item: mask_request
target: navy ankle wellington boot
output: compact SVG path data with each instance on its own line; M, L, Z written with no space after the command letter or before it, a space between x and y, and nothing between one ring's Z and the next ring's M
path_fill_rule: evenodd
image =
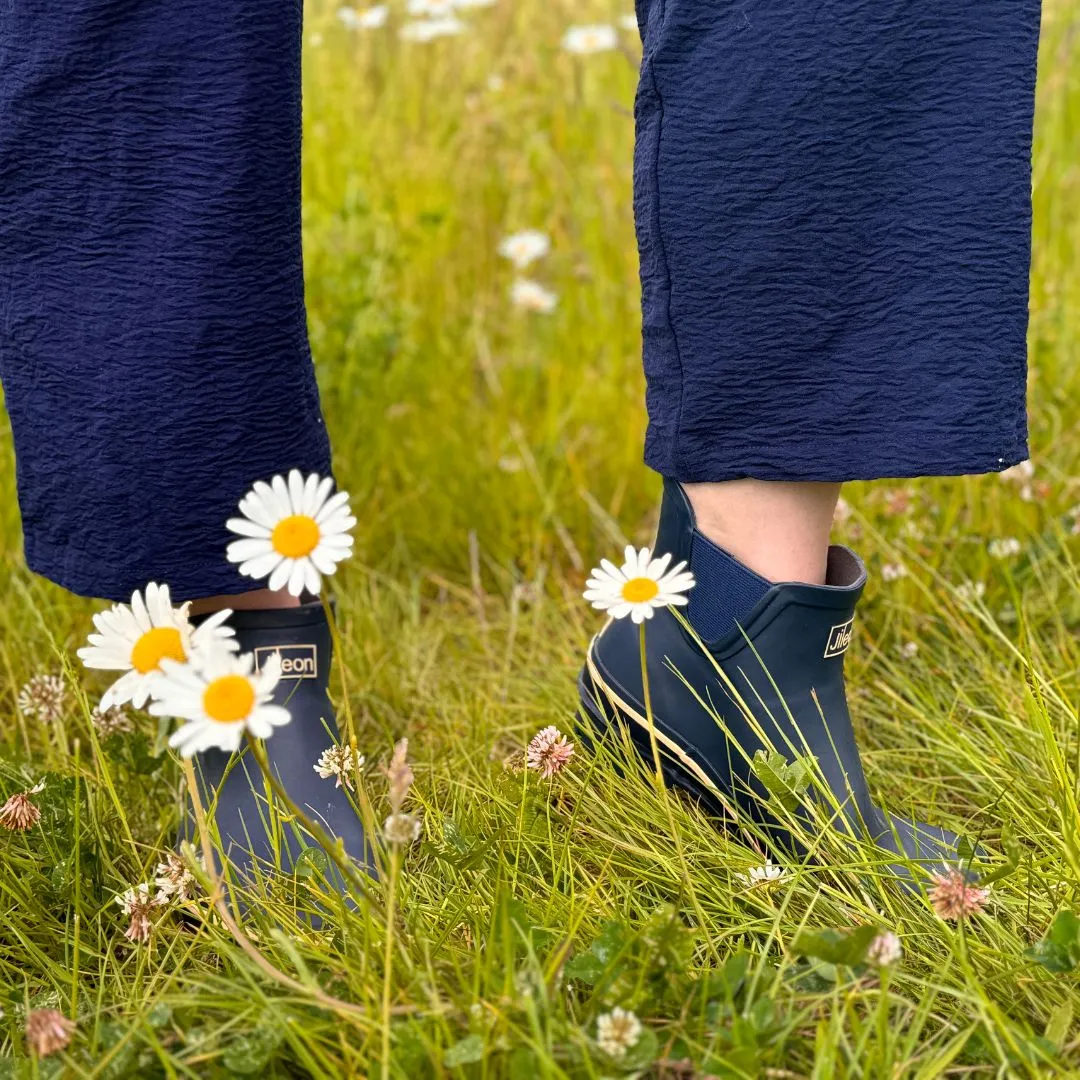
M907 882L961 863L955 833L882 812L871 800L848 712L843 672L844 654L851 639L855 609L867 577L862 561L846 547L830 547L826 585L774 584L737 627L717 639L699 644L669 608L660 609L646 624L646 667L655 734L665 775L733 825L751 820L761 826L771 847L790 854L806 852L781 818L753 760L759 751L780 753L790 762L813 755L820 771L814 799L820 814L842 833L867 838L901 859L891 870ZM628 618L610 621L592 641L579 686L586 721L601 734L618 720L625 725L635 747L651 770L653 759L643 691L639 630ZM680 484L666 480L655 553L689 562L695 523L691 507ZM795 812L806 824L810 821L804 805Z
M257 670L277 651L282 657L282 675L272 701L289 709L292 721L276 729L264 744L269 761L291 799L331 836L342 840L346 853L359 863L370 859L363 828L344 786L336 786L336 778L323 779L314 769L323 751L337 744L338 730L327 690L332 656L332 638L324 609L319 601L292 608L232 612L228 622L235 630L240 653L254 653ZM205 809L213 814L221 839L223 852L240 878L252 878L253 862L257 860L262 871L279 868L290 872L302 850L316 844L281 807L272 828L265 778L249 752L234 754L211 749L194 757ZM340 887L340 874L332 867L327 876Z

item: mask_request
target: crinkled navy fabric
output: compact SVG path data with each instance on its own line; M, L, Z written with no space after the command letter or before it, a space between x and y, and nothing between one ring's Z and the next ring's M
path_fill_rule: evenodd
M0 370L14 435L27 560L32 568L78 593L119 599L151 580L168 582L179 597L240 591L253 585L225 561L226 520L251 482L292 467L327 472L330 458L307 341L300 242L300 7L296 0L0 0Z
M1039 17L1039 0L765 0L638 0L645 57L636 108L635 210L640 249L649 419L645 460L660 473L686 482L734 479L839 480L994 471L1027 456L1025 403L1026 335L1030 240L1030 154Z

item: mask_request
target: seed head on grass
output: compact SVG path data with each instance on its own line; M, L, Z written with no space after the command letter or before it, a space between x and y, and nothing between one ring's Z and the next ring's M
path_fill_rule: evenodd
M405 845L414 842L420 835L421 824L417 816L401 812L402 808L414 780L414 775L407 759L408 740L403 738L396 744L390 763L385 769L389 784L389 799L392 811L384 823L384 838L390 845Z
M25 1025L25 1034L28 1046L33 1055L40 1058L48 1056L63 1050L69 1045L76 1028L74 1021L70 1020L57 1010L45 1008L31 1011L27 1017Z
M552 725L543 729L535 735L528 745L526 753L527 767L538 772L545 778L551 778L564 769L575 753L575 747L558 728Z
M990 889L970 885L959 870L952 869L943 874L934 874L931 878L933 885L928 894L929 900L935 911L941 918L958 921L982 911L989 897Z
M37 824L41 816L40 810L31 797L44 789L44 781L27 790L10 796L0 809L0 827L13 831L25 831Z
M65 684L61 677L53 674L40 673L33 676L21 689L17 699L18 710L26 717L38 719L46 723L56 722L62 719L66 696Z
M637 1043L642 1031L642 1025L634 1013L616 1006L610 1013L603 1014L597 1018L597 1043L601 1050L613 1059L621 1059Z

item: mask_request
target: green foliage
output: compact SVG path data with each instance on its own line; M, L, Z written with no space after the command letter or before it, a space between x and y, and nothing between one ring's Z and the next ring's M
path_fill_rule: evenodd
M782 859L783 879L749 889L735 874L764 858L762 835L728 830L678 794L660 794L618 743L588 753L574 730L575 677L596 619L578 599L587 567L652 534L659 482L639 465L645 420L630 182L636 41L627 32L624 51L574 59L557 48L568 23L611 20L624 9L603 4L504 0L467 14L469 33L428 46L344 28L333 4L306 4L304 227L311 339L339 477L357 509L356 557L335 579L348 696L376 822L388 813L380 764L406 734L418 781L408 810L424 817L424 838L402 854L394 919L387 920L388 874L345 902L328 888L324 853L309 846L296 873L231 890L258 951L293 983L273 981L198 898L161 912L149 943L130 942L116 894L153 877L180 824L179 774L165 723L134 713L134 734L98 737L89 720L105 682L74 659L98 607L31 576L20 554L13 450L0 412L0 802L43 781L36 827L0 836L0 1078L326 1078L390 1075L395 1080L559 1080L793 1077L912 1080L971 1075L1037 1077L1080 1074L1077 896L1080 891L1080 817L1076 708L1080 695L1080 539L1075 534L1080 436L1080 0L1046 0L1038 99L1030 353L1033 475L848 485L837 540L857 547L872 571L846 664L853 712L876 801L964 834L991 896L985 912L955 925L890 881L883 853L829 830L812 798L813 761L759 754L754 773L782 806L808 805L804 859ZM515 271L495 253L502 235L526 226L549 232L554 250L528 272L560 295L550 317L514 311L506 298ZM569 769L550 780L502 766L538 730L554 722L578 744ZM79 1025L68 1054L32 1062L22 1034L27 1008L58 1008ZM61 721L44 723L18 712L19 687L39 670L72 675ZM597 1019L617 1007L633 1011L643 1032L624 1058L610 1057L597 1043ZM904 960L883 973L863 963L871 926L900 934ZM1020 558L992 558L988 539L1020 538ZM890 562L909 571L886 584L879 571ZM349 1002L349 1012L323 1007L321 993Z

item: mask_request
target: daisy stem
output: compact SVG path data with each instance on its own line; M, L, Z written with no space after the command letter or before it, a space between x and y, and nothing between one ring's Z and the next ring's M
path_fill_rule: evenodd
M655 777L659 790L663 793L664 785L661 764L653 717L647 667L646 648L646 628L644 620L639 626L639 635L640 657L644 703L651 748L655 770Z
M382 999L382 1080L390 1080L390 1008L394 935L394 924L396 909L396 894L400 863L400 845L395 843L391 848L390 871L388 888L384 961L384 975Z
M280 780L272 770L263 747L249 732L245 736L251 753L275 795L332 860L347 881L366 899L371 899L370 885L366 878L359 874L348 858L342 852L338 843L316 822L306 814L291 798Z
M196 781L193 763L190 758L183 758L184 773L195 817L203 854L203 868L213 886L211 902L235 941L249 958L271 979L288 988L303 995L310 995L320 1004L330 1010L356 1016L367 1016L367 1010L362 1006L336 998L317 987L306 985L292 978L272 964L248 938L234 918L225 901L222 879L217 866Z
M644 620L639 626L639 643L644 705L654 766L656 771L656 781L658 792L664 806L672 839L675 845L677 858L682 871L684 886L702 926L707 925L707 918L694 889L681 838L672 808L672 800L665 787L652 708L648 677L646 643L646 624ZM713 945L712 950L719 961L718 953Z

